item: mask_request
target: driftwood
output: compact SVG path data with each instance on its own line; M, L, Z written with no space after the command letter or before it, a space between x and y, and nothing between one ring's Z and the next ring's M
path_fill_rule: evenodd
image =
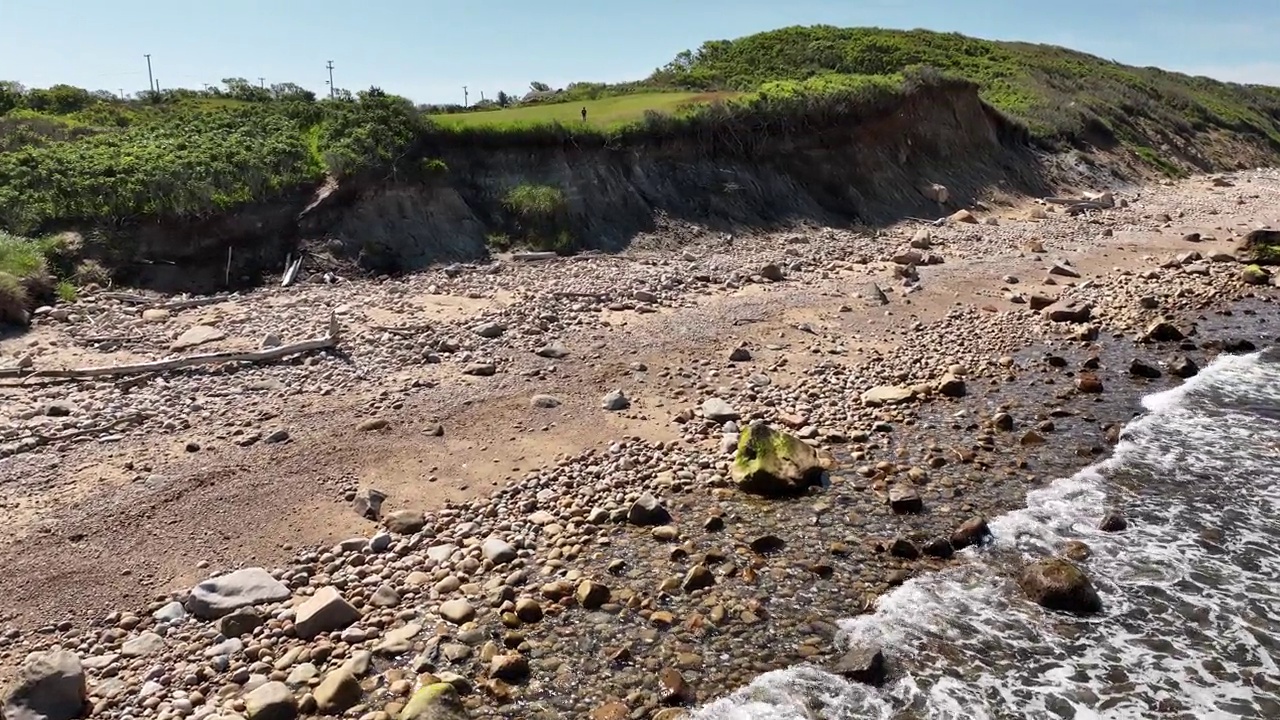
M337 344L339 333L335 314L331 313L327 335L317 338L257 351L233 351L191 356L126 365L90 367L74 369L51 369L39 370L24 368L12 368L0 369L0 378L20 377L24 381L33 378L63 378L78 379L166 372L194 366L235 362L262 363L293 355L333 347Z
M148 309L154 309L177 310L215 304L231 299L233 295L228 293L208 297L173 301L165 303L157 302L157 298L126 293L108 292L98 296L104 299L113 300L133 304L146 305Z
M431 327L429 324L418 325L399 327L375 325L370 325L369 329L376 331L389 333L403 337L414 337L430 331Z
M557 253L553 251L539 251L537 252L527 252L515 253L511 256L513 261L524 261L522 262L549 260L558 257Z
M554 291L552 297L559 298L583 298L594 299L600 301L604 301L610 297L606 294L585 292L563 291Z
M135 413L121 417L100 425L66 432L53 435L34 434L23 439L27 440L32 439L36 441L36 446L40 446L73 439L84 436L96 434L113 430L122 424L132 424L142 422L145 418L141 413Z
M281 287L286 287L292 284L295 280L300 270L303 259L301 256L291 262L287 257L286 264L286 270L281 281Z

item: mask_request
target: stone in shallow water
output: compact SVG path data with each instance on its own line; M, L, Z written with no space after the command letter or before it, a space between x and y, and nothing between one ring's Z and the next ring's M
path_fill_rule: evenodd
M1029 564L1018 575L1018 584L1027 596L1034 602L1046 608L1081 614L1098 613L1102 608L1101 599L1088 576L1078 566L1064 558L1045 558Z

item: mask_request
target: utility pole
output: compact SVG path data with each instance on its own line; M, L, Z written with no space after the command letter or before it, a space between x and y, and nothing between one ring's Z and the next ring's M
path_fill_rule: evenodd
M464 85L463 87L464 91L464 108L469 106L469 95L468 86Z
M333 73L334 65L332 60L327 60L327 67L329 74L330 99L333 99L335 95L335 91L333 79Z
M152 73L151 54L145 54L144 57L146 58L147 62L149 81L149 88L152 92L156 92L156 85Z
M125 96L124 93L123 88L119 88L119 92L121 100L125 100Z
M260 83L260 88L265 88L265 80L263 77L259 77Z

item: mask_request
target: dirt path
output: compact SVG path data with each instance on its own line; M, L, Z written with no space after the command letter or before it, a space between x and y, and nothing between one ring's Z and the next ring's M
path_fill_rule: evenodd
M825 358L864 359L913 340L913 327L941 320L956 308L1018 309L1011 294L1056 293L1063 284L1153 268L1177 252L1231 251L1230 237L1277 218L1271 200L1280 183L1272 174L1248 174L1233 188L1215 188L1203 179L1142 192L1132 206L1088 217L1029 220L1026 207L999 213L999 225L952 225L933 229L933 248L946 262L919 268L919 287L907 295L888 258L922 226L902 226L879 238L831 231L718 241L674 253L551 263L536 269L508 265L497 275L482 267L393 281L263 290L151 323L117 304L87 299L72 311L93 321L44 321L29 335L0 342L0 364L32 353L41 366L163 356L170 339L196 323L223 329L226 347L256 345L264 333L304 336L324 310L337 310L348 333L340 354L230 372L194 371L124 389L114 383L68 383L3 388L8 439L62 420L48 406L66 402L72 422L86 423L136 405L152 413L144 427L104 443L98 438L16 454L0 461L0 502L8 527L0 546L0 620L21 628L99 617L117 608L138 606L222 568L280 563L299 547L369 535L375 526L351 510L350 496L371 486L388 494L386 509L432 509L488 493L562 457L629 435L666 443L682 439L673 416L696 403L698 387L714 386L734 347L746 345L756 363L776 378L804 373ZM77 340L91 334L143 337L120 350ZM601 410L601 396L622 389L633 403L621 413ZM496 318L510 326L499 339L479 338L473 327ZM547 288L609 295L605 301L546 297ZM766 262L785 269L783 282L750 281ZM246 437L284 428L288 442L240 444ZM1053 260L1069 260L1080 280L1045 274ZM890 293L887 306L863 298L873 280ZM555 339L569 352L551 359L531 351ZM467 366L494 359L495 376L464 375ZM384 330L431 324L430 340ZM1192 229L1221 239L1192 244L1182 238ZM557 407L536 407L533 395L552 395ZM359 429L369 419L386 422L379 430ZM1034 240L1047 252L1027 250Z

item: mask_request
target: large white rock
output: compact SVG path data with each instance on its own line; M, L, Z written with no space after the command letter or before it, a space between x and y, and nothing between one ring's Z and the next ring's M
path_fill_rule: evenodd
M208 620L215 619L241 608L256 605L283 601L291 596L291 591L262 568L246 568L201 582L192 589L187 604L188 611L200 618Z
M27 656L19 670L16 678L0 699L0 716L9 720L71 720L84 716L87 690L85 675L78 656L67 650L53 650L42 652L34 652Z
M298 607L296 613L294 627L297 636L304 639L310 639L323 632L328 632L345 628L360 618L360 613L342 597L336 588L330 586L322 588Z

